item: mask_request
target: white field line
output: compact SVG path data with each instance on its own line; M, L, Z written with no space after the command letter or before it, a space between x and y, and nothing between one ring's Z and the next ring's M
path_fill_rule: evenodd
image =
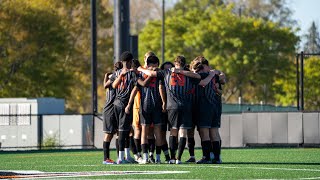
M265 170L272 170L289 171L299 171L316 172L320 172L320 169L306 169L288 168L278 168L260 167L242 167L232 166L214 165L209 166L193 165L175 165L177 166L166 164L162 164L159 166L166 166L177 167L192 168L209 167L215 168L230 169L248 169ZM102 165L52 165L55 166L81 166L100 166ZM142 166L155 167L159 165L138 165L137 163L137 166ZM110 165L111 166L121 166L123 165L119 165L115 164L116 165ZM110 166L108 165L106 165L106 166ZM125 164L124 166L126 166Z

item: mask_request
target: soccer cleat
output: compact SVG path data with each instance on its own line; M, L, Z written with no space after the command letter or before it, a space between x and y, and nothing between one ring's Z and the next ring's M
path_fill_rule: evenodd
M155 163L155 160L153 156L149 156L149 163Z
M196 162L196 159L192 157L190 159L185 162L188 163L192 163Z
M137 163L142 164L147 164L148 162L148 160L144 159L142 159Z
M222 164L222 161L220 157L219 158L218 160L214 159L211 160L211 163L214 164Z
M167 162L170 164L175 164L176 162L176 160L174 159L172 159Z
M182 164L183 163L179 160L175 160L177 161L174 163L178 164Z
M103 164L107 165L111 164L115 164L115 162L114 161L110 159L105 159L107 160L103 161Z
M138 162L136 161L134 161L136 160L131 157L129 157L125 160L130 163L135 164Z
M118 164L129 164L129 162L125 160L119 160L118 158L117 163Z
M210 164L211 162L211 161L204 158L202 158L202 159L196 162L196 164Z

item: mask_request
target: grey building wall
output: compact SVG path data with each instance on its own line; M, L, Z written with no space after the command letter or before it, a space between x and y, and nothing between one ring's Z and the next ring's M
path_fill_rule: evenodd
M308 113L296 112L282 112L280 113L245 113L233 115L223 114L220 131L223 147L242 147L250 145L278 145L303 144L308 145L313 144L320 145L320 121L319 112ZM42 115L42 125L43 143L49 137L55 136L58 143L66 148L102 148L102 144L104 136L102 129L102 117L95 117L94 120L92 115ZM2 144L2 149L8 147L14 147L18 148L25 147L37 147L39 135L38 130L41 124L37 116L32 116L30 125L0 125L0 141ZM196 147L201 147L201 141L197 130L195 134ZM115 137L111 143L111 148L115 147ZM167 137L170 135L167 132Z

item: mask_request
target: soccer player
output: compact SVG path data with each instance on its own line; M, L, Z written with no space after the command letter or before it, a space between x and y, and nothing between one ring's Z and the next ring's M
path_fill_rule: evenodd
M105 134L103 143L103 147L104 159L103 164L115 164L115 163L110 157L110 143L113 137L114 133L116 133L117 127L116 121L113 108L113 105L115 97L115 93L116 93L114 88L112 88L111 81L108 79L110 78L112 74L110 73L106 73L104 77L104 87L106 90L106 100L105 105L103 109L103 131ZM118 62L114 64L114 71L116 71L122 68L122 62Z
M170 131L170 127L168 127L168 115L166 107L167 101L166 89L163 80L162 80L159 85L160 90L160 94L162 101L162 125L161 130L162 130L161 134L162 144L161 148L164 153L165 157L165 161L168 163L170 160L168 144L167 140L166 133L169 128ZM174 64L170 62L167 61L162 64L160 68L162 70L166 70L170 69L174 67ZM161 151L160 149L156 149L156 162L160 162L160 157Z
M168 70L161 70L156 72L144 69L140 67L138 70L141 71L149 76L153 76L163 78L166 86L167 102L168 119L172 127L170 133L170 137L169 141L170 145L171 159L169 163L181 164L181 157L183 153L186 144L187 130L191 128L192 124L191 119L191 103L192 105L191 96L192 84L198 84L200 81L200 75L189 71L185 71L184 68L186 63L186 59L182 56L177 56L174 62L175 68ZM180 138L178 147L176 147L176 143L179 132ZM178 148L178 156L176 160L176 151Z
M123 64L123 68L115 72L110 79L112 83L112 87L116 89L116 96L114 102L114 109L115 115L118 125L119 137L118 135L119 147L119 154L117 162L119 164L129 163L124 159L125 153L125 143L126 139L129 139L129 133L131 129L132 121L132 108L134 97L137 91L137 77L135 72L130 70L132 64L133 56L130 52L126 51L121 54L120 59Z
M140 113L142 129L142 134L141 138L142 138L141 144L143 153L143 160L139 163L144 164L149 161L148 152L148 148L150 148L150 153L152 148L148 146L151 138L149 137L155 135L156 139L155 141L157 152L160 148L161 153L162 138L161 133L161 125L162 121L161 117L162 109L161 111L162 103L159 90L159 78L151 77L150 81L149 81L148 85L144 86L145 87L140 87L141 95L141 102ZM151 69L159 67L159 59L155 56L149 56L147 59L147 68ZM152 123L154 126L154 132L150 133L150 126ZM142 78L145 79L151 76L142 73ZM156 158L159 162L156 163L160 163L160 159Z
M221 150L220 141L219 129L221 120L218 116L219 106L218 108L217 94L216 96L217 91L216 84L217 80L219 80L219 76L222 72L215 70L211 70L208 62L203 56L199 56L193 60L192 64L192 68L196 70L200 74L202 79L206 78L207 79L211 80L204 83L200 84L198 97L203 97L198 99L197 111L198 113L197 125L199 129L199 133L201 138L201 142L203 154L203 158L196 163L198 164L221 163L220 154ZM214 157L212 161L210 158L210 153L212 147Z

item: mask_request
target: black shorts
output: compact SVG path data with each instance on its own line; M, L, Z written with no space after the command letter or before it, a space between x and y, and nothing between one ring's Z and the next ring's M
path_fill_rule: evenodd
M169 109L168 112L168 120L173 129L191 129L192 127L192 115L191 108L186 108L184 109Z
M149 125L153 124L156 125L160 125L162 124L162 120L161 115L162 117L161 107L157 108L154 108L153 111L149 112L144 111L143 108L140 108L140 124L143 125Z
M203 99L199 100L198 110L198 114L197 123L198 128L220 128L221 124L221 120L218 114L219 114L219 108L217 103L212 104L205 98L201 98Z
M222 107L222 105L221 96L217 95L217 99L218 113L218 117L220 120L221 121Z
M131 130L133 118L132 117L132 110L129 115L125 113L125 107L121 107L116 105L114 105L114 110L115 118L117 123L118 131L129 131Z
M193 129L197 124L199 115L198 114L198 104L194 104L193 106L192 104L192 123Z
M104 109L103 116L103 132L106 133L110 134L114 134L118 128L117 127L117 123L114 112L113 107L112 108Z
M161 130L164 131L170 130L170 126L167 125L169 125L168 118L168 112L163 113L163 111L161 117L162 119Z

